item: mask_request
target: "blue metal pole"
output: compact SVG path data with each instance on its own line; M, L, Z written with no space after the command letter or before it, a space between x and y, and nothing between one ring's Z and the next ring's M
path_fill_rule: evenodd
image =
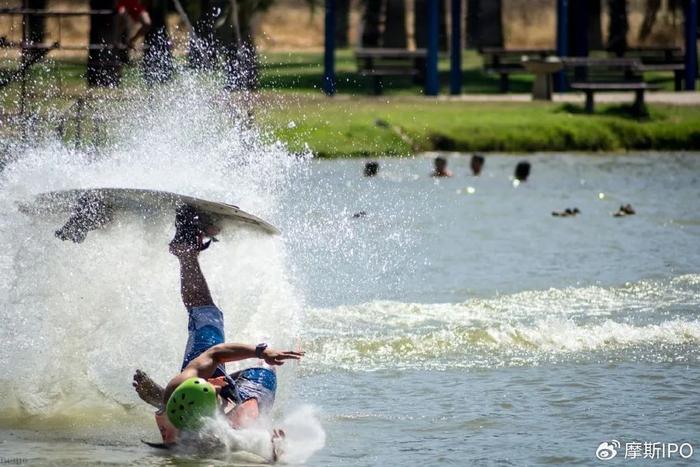
M324 74L322 86L325 93L330 96L334 95L336 91L335 58L335 28L336 30L335 0L325 0L325 34L324 57Z
M697 48L698 30L698 0L686 0L685 11L685 90L696 90L696 80L698 68Z
M439 92L438 61L438 34L439 26L438 19L439 15L438 4L438 0L427 0L427 46L426 69L425 94L431 96L437 96Z
M568 16L569 0L557 0L557 25L556 48L557 55L563 57L568 55ZM557 73L555 80L555 90L562 93L566 88L566 78L565 73L562 71Z
M462 19L461 8L462 4L461 0L451 0L452 29L451 40L451 58L450 81L450 93L453 95L460 95L462 84L462 61L461 38L461 27Z

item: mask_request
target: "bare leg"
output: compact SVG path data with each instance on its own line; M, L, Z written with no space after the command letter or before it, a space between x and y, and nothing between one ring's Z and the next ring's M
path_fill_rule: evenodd
M259 412L258 401L255 399L249 399L237 406L234 410L234 414L231 420L232 426L237 429L241 428L245 428L251 425L259 417Z
M164 389L154 381L145 373L141 370L137 369L133 377L133 381L132 385L139 396L143 401L156 408L160 409L162 402Z
M170 252L179 259L180 265L181 294L184 305L188 310L194 307L213 305L213 301L206 281L201 270L198 260L199 250L190 246L179 243L170 242Z

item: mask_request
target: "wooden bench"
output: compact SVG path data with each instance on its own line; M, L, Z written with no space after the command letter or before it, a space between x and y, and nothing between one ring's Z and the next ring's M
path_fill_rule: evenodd
M427 53L425 49L410 50L406 49L372 48L364 48L355 50L355 55L358 65L358 71L361 76L365 76L373 78L373 93L376 95L381 95L383 91L383 78L388 76L413 77L419 80L424 76L425 65Z
M485 47L480 49L484 63L484 70L488 73L495 73L499 75L499 88L500 92L505 93L509 92L510 86L509 78L510 74L519 73L528 73L522 63L523 56L537 57L542 59L555 54L555 49L531 48L515 48L509 49L494 47Z
M567 74L572 74L570 89L584 92L586 97L585 108L586 113L594 113L594 93L599 92L616 92L633 91L635 95L632 111L635 116L641 116L645 114L645 91L656 89L660 87L643 82L643 77L639 69L641 63L638 59L626 58L600 58L578 57L563 57L562 61Z

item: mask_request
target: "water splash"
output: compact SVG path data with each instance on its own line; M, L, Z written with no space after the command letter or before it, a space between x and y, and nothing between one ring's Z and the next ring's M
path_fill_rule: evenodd
M222 92L210 78L186 73L168 85L152 90L129 90L121 101L107 103L99 114L108 123L106 142L101 148L77 149L47 133L31 146L17 145L12 159L0 175L0 242L7 246L0 255L0 282L2 318L0 362L6 370L0 381L9 389L0 403L0 409L19 418L81 418L75 413L92 414L91 421L107 414L117 418L125 411L143 410L131 388L130 379L135 367L145 368L157 381L165 382L178 370L187 337L187 317L179 298L177 263L166 250L173 233L173 215L165 213L149 218L125 214L104 230L93 233L79 246L53 238L53 231L62 221L61 216L29 217L17 211L17 203L41 192L71 188L106 187L138 187L170 191L230 202L277 223L280 199L292 178L306 169L309 154L292 154L251 122L247 110L253 105L244 94L235 99ZM222 232L220 245L202 254L201 261L217 304L224 310L228 340L259 342L264 337L279 345L296 345L303 316L303 296L288 279L287 252L284 239L271 237L246 228ZM289 364L280 373L283 401L285 383L294 373Z

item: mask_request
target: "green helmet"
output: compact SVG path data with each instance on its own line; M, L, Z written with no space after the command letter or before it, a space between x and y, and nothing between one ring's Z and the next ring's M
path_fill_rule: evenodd
M201 427L203 417L211 416L215 413L217 405L217 398L214 386L204 379L194 377L188 379L177 387L170 397L167 403L166 408L168 418L173 425L179 429L188 429L193 430Z

